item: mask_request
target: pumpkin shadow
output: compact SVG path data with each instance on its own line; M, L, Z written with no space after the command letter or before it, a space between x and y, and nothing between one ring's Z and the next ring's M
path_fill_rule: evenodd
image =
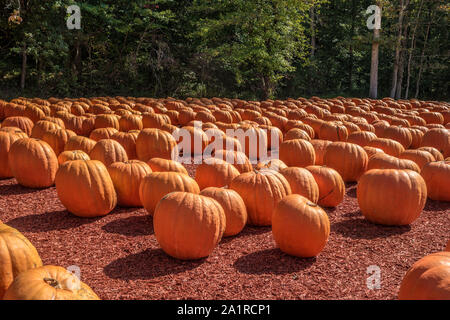
M353 218L331 224L331 232L339 233L345 237L355 239L364 239L368 240L381 238L385 238L396 235L400 235L408 232L411 230L411 226L388 226L376 224L370 222L364 218ZM356 217L356 215L362 216L360 211L348 214L351 216Z
M239 258L234 262L233 267L241 273L258 275L265 274L274 274L279 275L295 273L309 268L316 262L316 258L300 258L291 256L284 253L279 248L275 248L254 252L246 255Z
M1 196L22 195L36 193L49 188L40 188L42 189L34 188L30 188L24 187L20 185L14 180L14 184L6 184L0 185L0 196ZM0 181L4 181L2 180L0 179ZM8 180L3 180L6 181Z
M154 233L153 226L153 218L149 215L140 215L138 216L133 216L112 221L102 226L103 230L109 233L119 234L133 237L138 236L142 236L151 235Z
M207 259L203 259L192 261L185 261L175 259L169 256L161 249L148 249L136 254L132 254L114 261L103 268L105 275L113 279L130 280L146 280L160 277L165 275L182 273L186 271L194 269L200 266Z
M432 200L428 198L424 208L424 211L428 212L429 211L434 211L432 212L439 211L449 211L450 209L450 202L436 201Z
M348 189L347 190L346 194L350 197L355 198L357 198L357 190L356 186Z
M264 234L270 232L271 232L271 227L261 227L245 226L245 228L238 234L234 236L224 237L222 239L220 243L221 244L226 244L234 240L234 239L247 237L257 235Z
M36 233L71 229L79 227L83 225L93 223L101 218L89 218L91 219L77 217L66 210L61 210L59 211L53 211L40 214L33 214L26 216L15 218L5 223L10 226L17 229L22 232L27 232Z

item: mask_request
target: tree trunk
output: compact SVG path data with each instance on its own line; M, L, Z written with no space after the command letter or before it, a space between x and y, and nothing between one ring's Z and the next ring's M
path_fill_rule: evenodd
M429 34L431 26L431 22L433 17L433 14L431 14L427 27L427 29L425 37L424 44L421 55L420 62L419 71L417 79L416 86L415 98L417 99L419 95L420 87L421 76L423 71L423 67L425 55L425 53L428 41Z
M410 80L411 76L411 69L413 53L415 49L416 45L416 36L417 28L419 24L419 21L424 0L421 0L418 12L416 19L414 28L412 32L411 44L410 46L408 59L407 72L407 81L406 86L405 99L408 99L409 97Z
M399 64L399 71L398 80L395 99L401 99L402 88L403 84L404 72L405 50L406 49L403 49L401 53ZM409 25L405 25L402 42L402 48L406 48L407 46L407 40Z
M22 48L22 60L21 75L20 86L23 91L25 88L26 73L27 65L27 55L26 51L27 47L25 41Z
M396 43L395 54L393 73L392 80L392 86L390 94L390 98L394 98L396 93L398 76L399 66L400 55L401 49L402 38L403 22L405 10L406 8L409 4L409 0L401 0L400 7L398 26L398 30L399 30Z
M378 75L379 53L380 30L381 29L374 29L374 33L373 37L372 48L371 69L370 74L370 88L369 97L372 99L377 99L378 93Z
M310 52L311 57L314 57L316 48L316 39L315 20L315 10L313 5L310 9L310 19L311 37L311 54Z

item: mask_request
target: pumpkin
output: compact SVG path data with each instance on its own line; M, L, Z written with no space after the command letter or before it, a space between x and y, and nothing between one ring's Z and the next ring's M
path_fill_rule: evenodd
M278 159L270 159L272 160L267 160L259 162L256 167L257 170L270 169L275 171L279 171L282 169L287 168L287 165L282 161Z
M9 286L18 275L30 269L42 266L42 262L36 249L25 236L20 233L19 231L0 222L0 300L1 300Z
M242 152L235 151L229 150L219 150L214 152L214 158L224 160L236 167L241 174L247 172L253 171L253 167L250 161L246 155Z
M202 155L209 141L208 137L201 128L189 126L186 126L173 132L174 137L177 141L178 146L180 153L186 156Z
M398 297L399 300L450 300L450 252L437 252L424 257L412 265L403 278L400 287Z
M195 179L199 186L201 190L208 187L220 187L229 186L229 185L233 179L240 175L240 172L231 164L223 160L215 158L206 159L197 167L196 172Z
M292 128L286 133L284 137L284 141L296 139L302 139L306 140L311 141L311 139L308 133L305 131L301 129L297 128Z
M111 138L112 139L120 143L125 150L127 154L128 159L131 160L136 160L137 158L136 146L136 142L139 132L140 131L133 130L132 131L126 132L117 132L112 135Z
M236 191L230 189L211 187L209 187L202 190L200 194L201 195L212 198L218 202L222 207L224 211L226 219L226 225L224 233L224 237L236 235L242 231L246 224L248 216L246 207L244 202L242 198Z
M225 230L226 222L226 217L223 208L217 201L212 198L196 194L185 192L173 192L164 197L158 204L154 214L153 221L155 236L162 249L169 255L175 258L185 260L190 260L203 258L209 255L220 241Z
M59 125L53 122L43 120L39 120L34 126L31 133L31 138L40 139L42 140L45 133L47 133L58 129L62 129Z
M361 177L357 187L357 198L362 213L366 219L374 223L386 225L408 225L415 221L420 215L425 205L427 196L427 188L424 180L417 172L409 170L387 169L375 169L369 171Z
M328 146L325 153L323 161L325 165L334 169L340 174L344 182L358 181L361 175L366 171L368 163L368 158L367 154L361 146L352 143L342 142L334 142Z
M186 175L188 175L188 173L184 166L179 162L172 160L165 159L159 158L152 158L146 163L149 165L153 172L175 172L182 173Z
M366 131L359 131L357 132L351 133L348 137L347 142L356 144L362 147L367 146L370 142L371 141L377 138L376 134L372 132Z
M412 137L412 142L410 146L411 149L416 149L420 147L424 134L421 130L412 128L409 129Z
M314 149L315 153L315 160L314 164L317 165L323 165L323 158L325 154L326 150L326 148L333 142L325 140L314 139L310 141Z
M4 120L1 124L2 128L7 127L15 127L20 129L24 132L29 136L31 135L34 124L33 121L26 117L20 116L15 116L13 117L9 117Z
M378 169L407 169L415 171L420 173L420 168L414 161L406 159L401 159L385 154L380 154L375 155L370 158L368 163L367 170Z
M398 157L401 159L405 159L413 161L419 166L420 170L422 170L423 166L430 162L434 162L436 160L435 159L432 154L426 151L420 150L406 150Z
M99 128L94 130L90 133L89 138L97 142L104 139L111 139L114 134L120 131L114 128L109 127L107 128Z
M319 135L319 139L324 140L333 141L331 142L338 141L346 141L348 137L348 132L347 128L343 125L331 122L325 122L320 126Z
M304 168L294 167L290 167L281 169L280 172L286 179L288 181L291 188L292 194L297 194L302 196L308 199L313 203L317 203L319 199L319 189L318 185L315 180L313 175L308 170Z
M55 183L58 196L61 202L68 211L80 217L84 217L89 218L107 215L114 209L117 203L117 197L113 183L106 167L102 162L95 160L77 160L65 162L61 165L56 175Z
M405 151L405 148L397 141L389 139L383 138L377 138L372 140L366 145L368 146L381 149L387 154L392 156L397 157L403 152Z
M163 124L171 124L171 120L170 119L167 115L152 113L144 113L143 116L142 120L143 124L143 128L153 128L160 129Z
M421 147L417 149L419 150L426 151L432 154L436 161L443 161L444 159L443 155L440 152L440 151L433 147Z
M13 177L13 174L10 168L8 160L8 154L12 144L17 140L21 138L18 135L9 133L10 132L1 132L0 130L0 179L11 178Z
M119 123L118 116L111 114L100 114L95 117L95 121L94 124L95 129L102 128L115 128L113 129L119 130L120 127Z
M425 181L427 187L428 193L428 197L433 200L440 201L450 201L450 190L449 186L450 176L450 160L445 160L447 161L430 162L425 165L422 169L421 174Z
M448 129L440 128L436 128L430 130L425 133L422 139L421 144L422 147L433 147L437 149L445 158L450 156L450 132Z
M400 143L404 148L404 149L408 149L411 146L412 142L412 135L408 128L405 128L397 126L390 126L384 130L382 135L379 137L384 138L391 139Z
M178 191L187 192L198 194L200 193L200 189L196 181L187 175L176 172L152 172L143 178L139 190L139 195L144 208L153 216L157 204L164 196L172 192Z
M92 290L89 286L79 280L77 276L73 274L65 268L57 266L44 266L29 270L22 273L17 277L6 292L4 298L6 300L99 300L99 298Z
M273 211L278 201L291 193L291 189L288 181L279 173L275 171L266 169L266 170L248 172L240 175L231 182L230 189L235 190L242 198L247 207L248 217L248 222L250 225L261 226L271 226Z
M88 154L89 154L96 144L96 141L93 140L82 136L74 136L69 138L64 148L64 151L69 151L80 150Z
M315 153L313 145L308 141L301 139L293 139L295 140L284 141L280 146L279 156L282 161L288 166L305 167L310 165L314 165L315 161Z
M79 150L74 150L72 151L65 151L59 154L58 159L58 161L59 165L60 165L68 161L81 160L91 160L88 154L83 151Z
M99 141L98 141L94 147L89 154L90 158L93 160L97 160L102 162L107 167L115 162L123 162L128 161L128 157L126 152L124 148L117 141L110 139L104 139Z
M24 139L19 139L12 144L8 155L8 162L12 173L20 185L31 188L46 188L51 186L54 184L56 172L58 169L58 161L54 151L45 141L35 139L26 138Z
M43 134L42 139L43 141L47 142L54 151L57 156L64 151L65 146L69 139L72 137L76 136L76 135L73 131L64 129L55 129L57 130L50 131Z
M317 256L323 249L327 243L330 232L330 223L326 212L316 204L309 201L308 199L297 194L293 194L285 197L276 206L273 214L272 225L272 234L275 241L280 250L290 255L307 258Z
M331 168L323 166L310 166L306 168L313 176L319 188L319 198L317 203L321 206L326 207L335 207L340 204L343 200L345 195L345 184L342 178L337 171Z
M178 155L178 150L177 143L173 136L169 133L158 129L143 129L139 134L136 143L136 152L139 160L147 162L149 160L156 157L160 158L169 159L175 160Z
M125 207L142 207L142 203L139 196L139 189L141 181L144 177L152 172L149 166L144 162L137 160L132 160L125 162L116 162L108 166L108 171L115 188L116 194L117 192L118 205Z
M129 114L131 115L122 115L119 121L119 123L120 131L125 132L127 132L133 130L143 130L143 126L142 117L138 115Z

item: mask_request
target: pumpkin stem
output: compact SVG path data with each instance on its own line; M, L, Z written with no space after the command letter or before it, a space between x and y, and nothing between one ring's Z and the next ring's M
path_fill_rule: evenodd
M44 278L44 282L45 282L49 285L56 289L62 289L61 285L60 284L56 279L48 278Z

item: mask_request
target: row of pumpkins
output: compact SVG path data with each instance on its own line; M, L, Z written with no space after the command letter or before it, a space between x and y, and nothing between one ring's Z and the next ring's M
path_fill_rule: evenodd
M424 208L427 197L440 201L450 201L450 106L446 103L430 102L334 98L295 99L257 102L234 99L161 99L122 97L99 97L88 99L15 99L9 102L0 101L0 178L15 177L19 184L33 188L43 188L55 185L60 202L73 214L86 218L107 215L117 206L144 207L153 217L155 236L162 249L172 257L186 260L207 257L223 237L237 235L246 225L271 226L274 239L281 250L291 255L302 257L313 257L320 253L328 241L330 226L327 214L321 207L335 207L344 200L346 182L358 181L357 198L362 214L373 223L388 225L407 225L416 220ZM450 254L445 252L426 257L409 271L402 283L399 298L450 298L449 273ZM184 166L172 159L178 152L178 141L174 133L183 128L203 150L218 137L223 138L223 148L214 149L212 158L204 159L197 167L195 179L190 178ZM0 279L0 293L11 291L5 298L30 298L21 281L10 286L13 276L8 279ZM256 139L267 139L254 150L240 137L227 135L229 129L242 129L253 134ZM264 160L265 148L271 149L273 136L260 134L264 130L276 131L279 149L279 159ZM75 298L91 298L97 296L83 284L83 295L74 289ZM46 275L52 291L65 282ZM50 266L40 270L34 277L42 277ZM431 281L425 274L437 270ZM255 168L249 160L260 160ZM15 229L13 234L23 237Z

